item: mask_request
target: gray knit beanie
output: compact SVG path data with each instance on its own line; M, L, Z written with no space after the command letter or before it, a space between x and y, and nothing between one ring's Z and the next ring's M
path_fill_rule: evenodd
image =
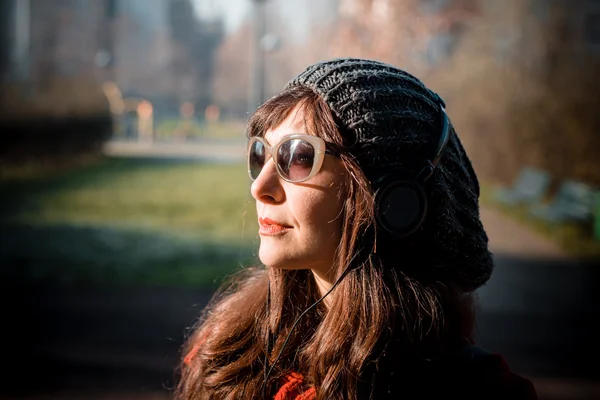
M439 141L442 99L415 77L393 66L376 61L357 59L335 59L312 65L288 83L287 88L298 86L308 87L321 96L330 107L345 141L348 151L358 162L368 179L372 181L391 171L402 174L409 178L414 177L423 166L423 160L429 158ZM428 208L423 226L408 241L397 243L402 249L403 259L412 261L417 269L430 265L433 270L421 272L437 280L452 281L465 291L472 291L485 283L492 274L493 258L488 248L488 239L479 217L479 184L471 163L457 135L451 125L449 140L444 153L434 173L425 185Z

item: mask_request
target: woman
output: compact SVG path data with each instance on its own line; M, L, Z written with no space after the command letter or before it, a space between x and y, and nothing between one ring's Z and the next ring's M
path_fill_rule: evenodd
M532 383L510 372L501 357L473 346L474 313L472 293L489 279L494 265L478 210L479 185L470 162L444 110L444 102L415 77L392 66L370 60L340 59L314 64L291 81L283 92L263 104L248 122L248 161L252 195L256 201L260 240L259 258L265 267L246 270L217 295L205 311L187 345L177 397L181 399L337 399L430 398L457 395L462 399L536 399Z

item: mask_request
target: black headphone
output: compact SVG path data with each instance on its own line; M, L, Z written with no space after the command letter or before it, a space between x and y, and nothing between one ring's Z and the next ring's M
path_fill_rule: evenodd
M424 221L427 210L427 198L424 186L425 182L431 177L444 152L449 139L449 129L450 123L443 104L440 103L442 123L441 135L434 153L430 159L426 159L420 172L412 179L400 176L395 172L384 175L373 182L373 187L375 191L375 213L378 226L382 228L384 233L397 238L404 238L416 232Z

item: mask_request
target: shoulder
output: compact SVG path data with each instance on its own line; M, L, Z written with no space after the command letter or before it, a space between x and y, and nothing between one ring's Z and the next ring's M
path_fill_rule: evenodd
M459 392L466 392L474 398L529 400L537 399L536 391L531 381L511 370L507 362L500 354L491 352L479 346L470 345L460 349L457 353L450 356L441 366L442 372L447 374L453 381L452 387Z
M419 396L421 398L446 398L455 397L463 399L518 400L537 400L537 395L533 384L527 379L511 370L503 357L478 346L469 345L435 359L414 359L408 363L399 362L390 372L393 376L399 376L397 380L390 379L394 393Z

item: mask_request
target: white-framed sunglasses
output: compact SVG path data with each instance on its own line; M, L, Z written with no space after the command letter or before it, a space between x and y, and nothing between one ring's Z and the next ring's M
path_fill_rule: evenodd
M322 166L325 155L335 155L331 150L327 149L327 143L322 139L315 136L304 134L292 134L284 137L277 143L271 147L262 137L253 137L249 139L247 155L249 176L252 181L256 180L269 158L273 158L278 175L285 181L293 183L299 183L309 180L319 172Z

